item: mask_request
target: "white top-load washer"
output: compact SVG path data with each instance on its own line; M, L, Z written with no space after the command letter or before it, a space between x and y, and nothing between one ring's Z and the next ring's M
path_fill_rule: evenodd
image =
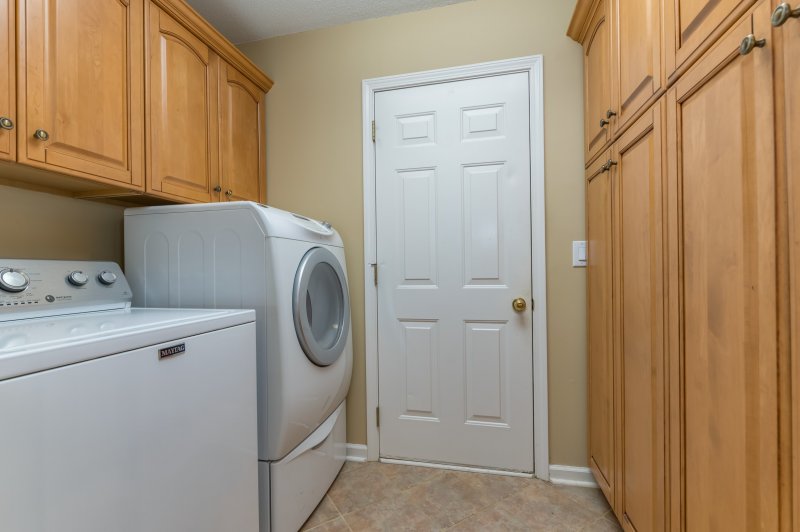
M0 524L0 529L11 532L206 531L258 529L255 351L255 317L253 311L231 311L130 308L131 291L121 270L115 263L0 259Z
M340 470L346 454L345 401L352 370L352 347L349 300L343 244L337 232L327 223L251 202L223 203L138 208L125 211L125 242L126 272L133 288L135 304L146 307L252 308L256 310L257 322L260 486L262 505L262 532L271 528L275 532L297 530L317 505Z

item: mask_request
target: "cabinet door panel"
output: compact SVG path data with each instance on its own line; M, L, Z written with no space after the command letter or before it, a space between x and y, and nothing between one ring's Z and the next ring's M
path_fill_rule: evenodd
M24 151L19 160L36 165L112 181L137 185L142 182L143 158L143 107L142 92L143 8L141 0L28 0L20 2L24 49L20 54L20 72L24 78L20 86L20 100L24 99L25 116L20 125L25 136ZM47 133L47 140L38 140L33 134L40 129Z
M703 45L716 30L733 22L755 3L755 0L667 0L668 16L666 28L667 62L669 76L678 68L696 51Z
M601 0L597 6L584 41L584 94L586 158L587 163L611 140L611 124L603 126L600 121L607 118L606 112L612 109L611 94L611 33L609 12L607 0Z
M16 48L15 17L15 2L11 0L0 0L0 117L6 118L12 122L11 128L15 127L17 121L16 116L16 94L15 77L16 63L15 52ZM0 160L16 160L16 129L10 129L0 128Z
M589 440L589 459L592 472L609 502L614 506L615 494L615 371L612 329L613 306L612 301L613 280L612 273L613 264L612 227L612 184L610 172L601 170L599 162L589 172L586 192L587 230L588 376Z
M213 188L218 185L218 135L217 100L218 58L208 47L166 13L151 3L149 13L149 133L149 189L192 201L207 202L212 200Z
M615 177L617 198L615 211L617 240L616 253L617 300L619 321L619 341L615 343L619 351L621 390L620 440L621 446L620 474L621 518L626 529L656 531L665 530L665 408L663 252L662 165L663 134L662 104L658 102L623 135L615 146L617 164Z
M785 113L783 118L785 141L786 164L789 204L788 215L789 229L790 327L792 382L791 401L793 465L793 506L792 517L795 528L800 527L800 148L800 102L797 97L800 92L800 64L797 60L800 55L800 20L792 19L775 32L780 32L783 43L782 55L784 78L784 97Z
M738 53L739 44L747 34L770 38L768 3L763 2L752 17L748 17L732 29L669 92L670 182L671 210L677 213L670 224L670 298L679 301L670 328L672 405L676 412L671 449L673 465L683 470L673 486L673 500L684 501L672 520L691 530L777 530L778 479L777 384L776 191L774 159L774 124L771 41L743 58Z
M264 126L264 94L243 75L230 65L223 63L220 88L220 155L222 187L226 198L231 201L247 200L266 203L265 174L266 163L264 155L265 151Z
M620 129L625 126L652 96L664 86L664 68L662 54L662 0L615 0L614 15L616 34L614 45L615 70L617 82L615 99L618 103L618 121Z

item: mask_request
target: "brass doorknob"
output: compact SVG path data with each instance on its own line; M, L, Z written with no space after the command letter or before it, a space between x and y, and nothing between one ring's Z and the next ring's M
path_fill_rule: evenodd
M513 309L517 312L522 312L526 310L527 306L526 300L523 298L517 298L513 300L512 305Z

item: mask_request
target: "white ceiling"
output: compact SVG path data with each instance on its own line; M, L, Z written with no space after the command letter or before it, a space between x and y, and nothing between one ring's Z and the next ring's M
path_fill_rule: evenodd
M354 21L422 10L462 2L468 0L188 0L188 3L229 39L236 44L251 42L271 37L337 25Z

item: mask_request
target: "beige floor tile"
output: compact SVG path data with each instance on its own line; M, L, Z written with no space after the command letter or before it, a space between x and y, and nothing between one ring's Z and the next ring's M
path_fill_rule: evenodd
M307 530L315 527L323 523L334 520L335 518L340 517L340 513L334 504L327 495L326 495L308 519L301 529L302 530Z
M309 532L350 532L350 528L342 517L338 517L338 518L319 525L309 530Z
M622 529L613 513L609 512L586 526L581 532L621 532Z
M329 491L328 495L339 510L343 515L357 509L380 501L388 497L395 496L403 490L403 486L395 482L384 474L381 469L386 465L374 462L370 462L345 469L341 472Z
M592 510L600 515L604 514L610 510L610 508L602 492L599 488L590 488L567 486L558 486L557 489L571 499L583 505L588 509Z

